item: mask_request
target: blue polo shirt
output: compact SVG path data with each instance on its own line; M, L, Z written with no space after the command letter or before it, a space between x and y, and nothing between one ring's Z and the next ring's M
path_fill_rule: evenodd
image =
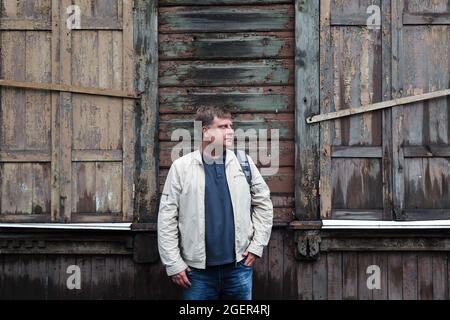
M225 173L225 169L226 149L224 152L223 159L218 159L215 161L203 153L203 160L205 175L205 226L206 248L206 266L215 266L227 264L235 262L235 240L234 217L230 193Z

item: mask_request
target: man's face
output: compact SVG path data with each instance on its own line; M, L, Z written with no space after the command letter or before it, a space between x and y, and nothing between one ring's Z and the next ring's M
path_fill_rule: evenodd
M233 145L234 137L234 131L232 127L233 124L231 119L223 119L215 117L212 124L208 127L209 126L203 126L203 131L204 141L210 142L216 146L222 146L227 149Z

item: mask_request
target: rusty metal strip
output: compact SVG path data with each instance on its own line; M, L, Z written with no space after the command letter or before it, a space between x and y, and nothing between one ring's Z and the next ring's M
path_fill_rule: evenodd
M409 104L422 101L444 97L450 95L450 89L448 89L424 94L406 97L382 102L368 105L360 107L341 110L324 114L317 115L307 118L307 123L310 124L326 121L358 114L370 112L388 108L403 105Z
M117 90L97 88L78 87L69 85L49 83L45 83L23 82L19 81L9 80L0 79L0 87L7 87L27 89L49 91L66 92L83 94L103 96L123 98L132 99L140 99L140 94L133 92L128 92Z

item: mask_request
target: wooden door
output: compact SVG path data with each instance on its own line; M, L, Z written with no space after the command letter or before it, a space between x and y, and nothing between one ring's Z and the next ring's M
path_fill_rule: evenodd
M390 176L388 165L389 149L390 111L379 111L321 123L320 183L321 217L325 219L391 219L391 214L389 199ZM367 10L369 6L374 5L380 8L380 16L386 17L389 13L389 1L354 0L334 1L326 0L321 2L321 23L320 94L321 114L378 102L390 98L389 91L383 84L383 80L388 74L388 69L383 60L389 49L385 30L378 28L369 28Z
M395 191L394 196L395 211L399 219L410 220L450 219L450 97L446 97L399 107L393 109L393 131L394 153L393 166ZM397 0L393 6L393 57L392 61L393 73L393 92L396 97L408 96L450 88L450 3L446 0L421 1L417 0Z
M321 123L320 185L321 217L325 219L418 220L450 218L450 127L450 98L441 98L418 103L329 121ZM365 105L397 97L410 96L449 88L450 58L450 8L446 0L421 1L415 0L368 0L321 1L321 58L320 62L321 84L321 113ZM370 6L379 8L381 25L378 29L369 23Z
M127 99L81 94L64 93L12 88L1 88L1 122L0 145L1 187L0 221L76 222L131 221L133 217L134 135L133 101ZM1 79L42 83L53 83L93 88L104 88L125 91L133 91L133 4L131 0L17 0L2 0L0 6ZM73 5L78 7L80 14L80 27L73 30L67 22L76 12Z

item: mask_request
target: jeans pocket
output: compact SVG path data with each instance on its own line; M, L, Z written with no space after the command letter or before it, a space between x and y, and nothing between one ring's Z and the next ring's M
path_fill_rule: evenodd
M239 262L239 263L243 268L252 269L253 267L253 265L249 266L245 265L246 259L248 258L244 258L244 259Z

